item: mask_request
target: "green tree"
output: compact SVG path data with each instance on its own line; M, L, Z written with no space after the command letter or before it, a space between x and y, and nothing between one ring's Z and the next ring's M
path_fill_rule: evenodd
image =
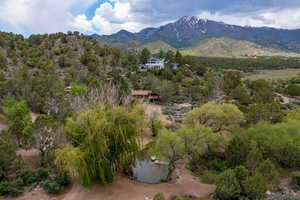
M285 122L292 120L296 120L300 121L300 108L296 108L298 109L291 110L284 119Z
M16 154L16 146L14 143L12 138L7 135L9 134L2 132L0 134L0 178L0 182L4 179L6 178L17 169L19 159Z
M156 193L153 199L154 200L166 200L165 196L161 193L157 193L157 195Z
M261 123L254 126L245 131L244 139L245 143L251 144L252 143L256 143L261 152L263 153L264 159L269 159L273 160L279 164L283 167L289 167L287 168L299 166L300 162L300 125L298 121L289 121L285 123L281 123L273 125L268 123ZM253 156L253 160L257 160L257 157ZM249 149L253 149L250 146Z
M233 138L226 147L225 154L226 160L233 166L241 165L245 163L249 152L249 144L247 140L243 137L239 135Z
M218 179L216 183L216 185L215 198L219 200L238 200L241 194L242 190L242 189L237 178L236 179L235 172L232 170L227 170L221 174Z
M149 125L153 136L157 136L159 132L163 127L163 125L161 121L161 120L158 119L158 117L159 117L157 112L152 113L149 117Z
M285 90L286 93L291 96L300 96L300 87L299 85L295 85L291 84L292 85L288 85L288 86Z
M247 179L249 175L249 171L248 170L245 166L241 165L239 166L238 166L234 169L235 175L238 180L240 184Z
M253 146L251 151L249 153L246 160L246 163L245 163L248 168L251 172L255 172L254 171L259 165L263 160L263 156L260 150L261 149L258 149L253 143L252 147Z
M224 130L228 131L232 131L239 127L240 125L244 120L244 116L242 112L238 109L238 107L232 104L219 104L215 102L210 102L206 104L205 104L200 107L194 109L188 113L187 114L185 118L185 124L190 125L188 126L194 127L200 124L208 126L212 128L214 132L224 131Z
M249 106L249 111L247 115L247 119L249 123L253 123L254 124L263 121L269 121L273 123L277 123L282 121L284 114L279 104L275 102L271 103L263 104L253 104Z
M146 48L144 48L141 53L140 56L140 62L144 64L149 60L151 56L151 52Z
M28 147L32 138L31 130L32 126L32 123L30 117L30 111L26 103L27 102L17 102L13 100L7 100L3 108L4 116L7 122L9 128L8 129L9 133L13 135L16 139L18 146L23 147Z
M266 179L269 184L273 184L278 182L279 178L279 173L276 167L273 162L269 159L262 161L261 163L256 170L256 172L262 174Z
M57 151L56 156L56 161L57 165L73 174L74 170L78 175L82 183L86 186L90 186L96 182L98 182L104 185L113 181L114 176L117 171L125 169L131 165L135 161L135 156L139 149L138 137L144 122L143 123L144 116L139 107L128 109L119 106L99 105L94 108L81 111L71 119L68 119L65 130L67 135L72 142L72 146L68 146L63 149Z
M162 133L158 138L155 144L155 150L158 154L161 157L166 160L169 164L169 177L175 168L178 161L183 158L184 154L185 154L184 150L184 146L183 142L180 137L175 134L171 133Z
M259 79L252 82L251 82L249 87L252 89L253 95L253 101L257 103L268 103L273 101L273 91L274 91L270 83L266 80L262 79Z
M267 182L263 175L259 173L255 173L255 175L254 176L250 176L243 182L243 186L244 192L246 197L252 200L263 199L268 188L267 186Z
M180 65L184 64L183 63L183 59L182 54L178 51L177 50L175 57L175 62Z
M1 53L0 54L0 69L6 69L7 65L7 60L5 56Z

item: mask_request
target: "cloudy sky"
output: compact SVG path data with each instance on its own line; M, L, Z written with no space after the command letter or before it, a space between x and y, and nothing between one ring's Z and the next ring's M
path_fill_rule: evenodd
M88 34L94 33L103 34L110 34L118 31L124 29L129 31L136 32L146 27L156 27L174 21L183 16L196 16L232 24L254 26L266 26L291 29L300 28L300 0L0 0L0 30L9 32L20 33L26 35L42 33L65 32L69 30L76 30Z

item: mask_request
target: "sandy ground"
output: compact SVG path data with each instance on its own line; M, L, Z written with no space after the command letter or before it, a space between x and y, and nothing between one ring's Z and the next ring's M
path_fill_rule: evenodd
M8 128L6 124L0 121L0 131L4 130Z
M206 197L210 195L214 190L214 186L201 183L194 179L192 175L186 173L184 176L172 183L156 184L153 185L140 183L129 179L125 176L119 175L114 182L110 185L106 187L102 187L98 185L95 186L90 189L87 189L77 183L78 184L74 184L70 191L62 200L77 200L81 199L96 200L143 200L147 197L152 198L158 192L163 193L168 196L175 195L194 195L200 197Z
M155 113L157 114L159 119L164 123L166 124L170 124L172 123L171 121L167 119L167 115L163 115L162 108L162 106L160 105L145 103L143 105L145 109L147 115L151 115L151 114Z
M89 189L85 188L78 182L74 183L68 191L64 194L57 196L49 196L44 193L42 189L37 189L30 192L26 192L21 196L17 198L8 198L5 200L144 200L146 197L151 198L158 192L164 193L167 197L174 195L182 196L185 195L193 195L199 197L207 197L214 192L215 186L201 183L186 170L180 177L180 178L174 181L169 183L155 184L146 184L134 181L130 179L124 175L118 175L113 183L105 187L99 186L101 185L96 185Z
M282 100L283 102L281 104L285 105L290 103L290 98L287 97L281 94L277 93L274 93L283 99Z
M38 116L38 114L36 113L31 112L30 115L32 123L33 122L35 122Z
M25 191L24 194L17 198L8 197L6 200L144 200L146 197L151 198L158 192L164 193L166 196L179 195L177 196L190 195L201 197L206 197L213 193L215 189L215 186L199 182L198 178L194 177L186 168L182 167L176 169L174 173L175 178L172 182L157 184L146 184L135 181L126 176L121 174L117 175L114 182L105 187L98 185L96 185L91 188L85 188L77 181L63 194L56 196L48 196L41 188L37 188L31 191ZM22 156L27 164L33 168L37 168L39 165L39 151L34 149L32 150L18 150L18 154Z
M28 150L20 149L18 150L17 151L17 155L20 155L23 159L27 167L35 169L40 167L41 163L40 154L39 150L35 149Z

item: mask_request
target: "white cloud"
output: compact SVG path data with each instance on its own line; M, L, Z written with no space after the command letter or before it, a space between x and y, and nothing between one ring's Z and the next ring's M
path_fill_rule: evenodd
M87 19L86 15L82 14L74 18L74 19L70 24L71 27L77 30L87 32L92 32L94 31L92 26L93 26L92 22L88 20Z
M225 23L244 26L248 26L261 27L265 26L277 28L282 28L293 29L300 28L300 8L287 8L285 9L270 9L247 13L242 13L224 14L220 12L211 13L206 11L202 12L198 15L199 17L212 20L225 22Z
M105 2L98 0L0 0L0 27L10 27L14 32L25 33L48 33L71 30L78 30L87 33L111 34L123 29L133 32L137 32L146 27L155 27L177 19L185 15L195 15L199 14L200 17L232 24L254 26L269 26L279 28L300 28L300 0L293 0L293 3L283 3L279 0L177 0L109 0ZM87 8L98 1L99 5L95 11L94 16L90 19L84 14ZM248 6L253 3L253 6Z
M88 7L97 0L0 0L0 24L6 24L14 28L18 32L42 33L51 32L67 31L70 27L69 24L75 19L71 12L72 9L83 10L88 8Z

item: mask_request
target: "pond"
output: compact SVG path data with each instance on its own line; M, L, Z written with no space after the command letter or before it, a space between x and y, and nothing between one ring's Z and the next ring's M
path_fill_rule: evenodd
M153 162L150 157L143 157L145 158L141 158L137 159L136 164L133 168L132 173L133 171L133 178L137 180L138 181L145 183L152 183L150 184L160 183L165 180L166 180L169 172L168 167L168 165L164 164L160 164L153 160Z

